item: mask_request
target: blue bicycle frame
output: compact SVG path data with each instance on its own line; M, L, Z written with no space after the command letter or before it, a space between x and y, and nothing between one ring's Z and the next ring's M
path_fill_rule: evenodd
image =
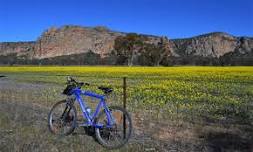
M87 91L79 89L80 88L76 88L72 90L72 92L79 104L81 108L83 114L83 118L87 120L87 124L79 125L82 126L93 126L97 128L100 128L105 127L101 124L95 124L95 119L98 115L102 107L104 108L107 119L107 123L106 127L109 128L113 126L114 122L115 122L113 117L112 116L110 111L106 104L105 99L106 98L104 95L100 95L92 92L91 91ZM82 98L82 94L83 96L87 96L95 98L100 99L100 101L97 106L94 113L92 114L89 113L86 108L87 106L85 102Z

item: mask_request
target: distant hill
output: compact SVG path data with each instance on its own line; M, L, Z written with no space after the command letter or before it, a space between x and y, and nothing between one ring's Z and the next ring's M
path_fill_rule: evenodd
M162 65L166 66L171 65L253 65L253 38L249 37L236 37L226 33L218 32L205 34L190 38L176 39L169 39L166 37L161 37L141 34L116 32L104 27L91 27L69 26L64 26L60 28L50 28L44 32L42 34L36 41L30 42L0 42L0 64L38 64L77 65L131 65L140 65L155 66Z

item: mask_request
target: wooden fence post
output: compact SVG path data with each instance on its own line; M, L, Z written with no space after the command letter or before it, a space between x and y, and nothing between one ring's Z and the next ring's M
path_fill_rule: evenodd
M126 101L127 97L126 88L126 77L123 77L123 108L126 109ZM124 114L123 116L123 133L125 139L126 137L126 119Z

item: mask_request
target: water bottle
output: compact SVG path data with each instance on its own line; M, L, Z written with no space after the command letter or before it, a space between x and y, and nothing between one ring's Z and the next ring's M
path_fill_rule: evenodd
M89 115L91 114L91 108L87 106L86 109Z

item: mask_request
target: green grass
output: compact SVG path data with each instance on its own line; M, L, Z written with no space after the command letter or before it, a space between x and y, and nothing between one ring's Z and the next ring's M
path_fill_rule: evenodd
M52 98L59 94L64 87L65 77L68 75L76 76L78 80L88 82L92 84L91 86L84 89L89 89L98 93L102 93L95 87L101 85L113 87L119 104L121 102L122 88L122 77L127 77L128 107L132 110L141 109L152 109L157 112L157 117L162 116L159 114L162 109L164 116L182 113L186 113L185 116L189 113L200 116L205 115L211 116L212 118L237 117L248 118L252 116L246 112L241 112L252 102L253 96L253 67L111 67L91 66L83 67L73 66L63 67L59 66L53 67L46 67L0 67L0 73L9 76L9 78L19 82L23 82L49 84L57 84L58 87L48 87L48 89L42 91L48 98Z

